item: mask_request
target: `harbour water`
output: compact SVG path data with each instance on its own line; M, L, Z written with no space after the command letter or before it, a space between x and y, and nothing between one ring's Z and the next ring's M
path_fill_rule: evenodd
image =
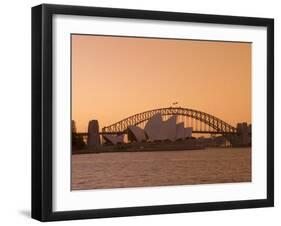
M199 184L225 183L242 182L251 182L251 148L209 148L202 150L171 151L143 152L127 152L72 155L72 190L116 188L140 187Z

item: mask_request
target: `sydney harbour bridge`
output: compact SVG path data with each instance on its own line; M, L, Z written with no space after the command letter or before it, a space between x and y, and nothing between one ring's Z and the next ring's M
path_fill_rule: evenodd
M178 122L183 122L186 127L192 127L192 133L212 134L216 134L229 135L237 133L237 129L224 121L210 114L200 111L192 109L177 107L171 107L167 108L161 108L147 111L143 112L133 115L113 124L106 127L102 128L101 134L120 134L127 133L127 128L130 126L138 126L142 128L144 127L146 123L150 118L156 114L161 114L164 120L171 116L177 115Z
M139 113L126 118L111 125L103 127L101 131L99 129L98 120L90 120L88 128L88 132L80 133L72 133L82 137L87 141L87 145L88 147L100 145L101 144L100 137L107 138L110 136L115 138L122 137L122 135L129 135L129 127L136 126L143 130L148 122L156 115L160 115L164 121L168 120L172 117L176 116L176 123L180 123L183 124L183 128L192 128L192 134L205 134L218 135L219 137L223 137L230 142L232 146L247 146L251 145L251 126L244 122L242 123L238 123L236 128L219 118L213 115L197 110L187 108L177 107L170 107L164 108L155 109ZM74 125L76 123L73 121Z

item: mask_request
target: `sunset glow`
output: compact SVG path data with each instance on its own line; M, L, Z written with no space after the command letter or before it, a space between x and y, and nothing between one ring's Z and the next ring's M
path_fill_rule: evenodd
M76 121L77 131L86 133L89 120L97 119L101 128L143 111L172 106L172 102L178 102L177 106L199 110L215 116L234 126L239 122L246 122L251 123L251 43L183 40L167 39L102 36L87 35L72 35L72 119Z

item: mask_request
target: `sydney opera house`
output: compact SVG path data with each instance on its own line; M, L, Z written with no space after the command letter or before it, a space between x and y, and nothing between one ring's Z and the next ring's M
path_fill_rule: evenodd
M154 142L169 141L173 142L179 140L183 140L192 137L192 127L185 128L183 122L177 124L177 116L172 116L168 119L164 121L160 113L158 113L151 117L147 122L144 129L137 126L130 126L127 128L128 140L132 142ZM124 138L125 138L124 134L120 135L116 135L104 134L103 137L106 142L114 145L124 143Z

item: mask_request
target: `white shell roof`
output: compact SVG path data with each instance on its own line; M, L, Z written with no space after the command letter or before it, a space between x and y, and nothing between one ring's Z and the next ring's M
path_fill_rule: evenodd
M143 129L137 126L129 126L128 129L129 130L132 132L138 142L141 142L146 140L146 138L145 133Z
M124 134L120 135L119 135L103 134L104 139L112 144L116 145L116 144L120 143L124 143Z

